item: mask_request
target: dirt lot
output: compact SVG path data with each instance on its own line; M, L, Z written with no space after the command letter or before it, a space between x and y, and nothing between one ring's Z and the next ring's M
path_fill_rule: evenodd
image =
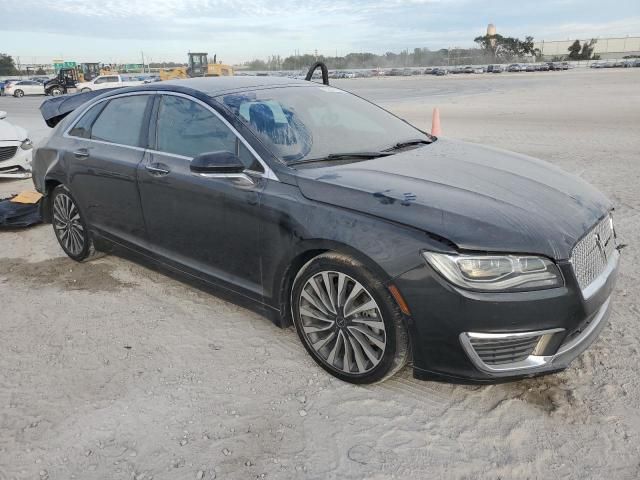
M614 71L579 71L515 74L346 80L334 83L380 103L405 118L427 129L433 105L441 108L444 135L506 148L544 158L598 186L615 201L617 229L625 248L613 315L601 338L565 372L543 378L493 386L460 386L413 380L408 370L383 385L355 387L330 378L310 360L292 330L282 331L258 315L131 262L110 255L89 264L77 264L64 257L49 226L0 234L0 479L251 479L519 478L637 479L640 475L640 375L638 322L640 318L640 247L640 68ZM10 119L42 138L47 130L36 111L41 99L1 97L0 110L8 110ZM0 194L31 186L29 182L0 182Z

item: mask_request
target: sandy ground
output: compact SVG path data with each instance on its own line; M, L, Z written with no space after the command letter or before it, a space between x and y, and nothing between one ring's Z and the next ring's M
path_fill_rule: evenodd
M110 255L88 264L77 264L64 257L48 225L0 235L0 479L288 479L435 478L468 479L526 478L633 479L640 477L639 295L640 259L640 69L610 71L579 71L521 74L346 80L334 83L373 100L422 127L429 128L432 107L439 106L445 135L489 144L544 158L592 182L615 200L618 233L626 248L612 318L599 340L565 372L543 378L492 386L461 386L413 380L408 369L384 384L358 388L331 378L310 360L292 330L280 330L258 315L128 261ZM0 108L40 139L47 131L37 112L40 99L1 97ZM0 182L0 194L31 186L29 182Z

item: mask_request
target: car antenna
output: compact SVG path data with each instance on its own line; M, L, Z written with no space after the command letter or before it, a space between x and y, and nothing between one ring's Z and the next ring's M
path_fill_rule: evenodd
M317 68L320 67L322 74L322 81L324 85L329 85L328 68L324 62L317 62L308 70L305 80L310 82L314 73Z

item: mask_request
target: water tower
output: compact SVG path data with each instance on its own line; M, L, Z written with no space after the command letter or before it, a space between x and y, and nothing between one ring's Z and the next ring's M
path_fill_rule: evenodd
M494 24L488 24L487 29L487 36L495 36L497 33L496 28ZM493 48L494 46L495 48L495 39L491 39L490 42Z

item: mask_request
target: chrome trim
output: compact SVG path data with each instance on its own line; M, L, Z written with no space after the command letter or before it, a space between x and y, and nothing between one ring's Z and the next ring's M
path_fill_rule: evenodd
M244 180L253 185L257 182L251 177L251 176L244 172L242 173L197 173L197 175L203 177L207 178L222 179L239 179ZM262 172L256 172L250 171L254 174L261 175ZM248 170L245 172L249 172Z
M582 292L583 298L586 300L590 298L605 285L610 276L617 268L619 263L620 255L619 250L614 250L613 254L606 266L599 276L594 279Z
M570 341L561 345L554 355L543 355L535 354L542 352L553 335L564 331L566 329L560 328L528 332L507 333L493 334L495 333L462 332L459 337L463 349L475 367L482 372L495 377L525 375L563 368L593 342L605 324L611 301L610 296L600 307L594 315L592 320L584 331ZM507 339L529 337L541 336L533 354L522 361L493 366L485 364L475 350L470 340L474 338L491 339Z
M72 136L69 132L91 108L100 103L116 98L138 95L170 95L185 98L199 104L210 111L228 127L263 167L264 172L255 172L259 175L272 180L279 181L278 177L263 159L234 127L218 112L214 108L202 101L192 96L177 92L155 91L140 91L123 93L110 96L91 103L83 110L69 127L65 131L62 136L66 138L79 139L85 141L117 146L128 148L140 151L146 151L153 153L160 154L191 161L194 158L155 150L103 141Z
M526 360L498 365L488 365L482 360L471 343L471 339L476 338L480 339L507 340L520 338L541 337L539 342L534 351L541 351L540 342L547 343L551 336L557 333L563 332L564 328L557 328L555 329L527 332L505 333L495 334L491 333L469 332L462 332L459 337L464 350L474 365L480 370L494 375L505 374L516 374L520 371L525 371L538 368L547 364L551 360L551 356L529 355Z

